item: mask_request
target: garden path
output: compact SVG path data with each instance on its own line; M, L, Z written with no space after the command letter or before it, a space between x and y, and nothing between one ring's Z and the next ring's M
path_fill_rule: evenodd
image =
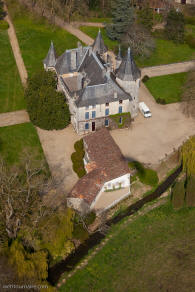
M185 72L192 70L194 67L195 69L195 60L191 60L191 61L182 62L169 64L156 66L142 68L141 70L142 76L147 75L150 77L165 75L178 73Z
M17 124L25 123L30 121L29 118L28 113L24 110L19 110L21 111L17 111L5 113L1 113L0 116L0 127L9 126Z
M9 15L9 13L6 5L5 4L5 9L7 13L7 14L6 18L5 18L9 25L8 34L10 42L12 49L16 62L20 76L23 86L26 86L27 78L28 78L27 71L24 64L23 59L21 54L19 45L13 24Z

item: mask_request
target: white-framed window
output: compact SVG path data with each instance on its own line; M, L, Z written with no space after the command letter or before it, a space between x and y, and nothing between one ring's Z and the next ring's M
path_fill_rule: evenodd
M109 125L109 120L107 118L105 121L105 126L108 127Z
M89 128L89 123L85 123L85 130L88 130Z
M85 115L85 119L89 119L89 112L86 112Z
M92 118L96 118L96 111L92 111Z

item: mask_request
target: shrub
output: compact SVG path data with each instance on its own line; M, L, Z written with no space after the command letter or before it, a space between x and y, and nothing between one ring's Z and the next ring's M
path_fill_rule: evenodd
M84 219L86 224L89 225L93 223L95 221L96 217L96 213L94 212L90 212L90 213L86 215L85 219Z
M195 39L192 34L188 34L185 39L186 42L190 47L195 49Z
M73 234L73 238L80 240L81 242L85 241L88 237L89 235L87 231L83 226L81 223L79 224L75 224Z
M173 208L177 210L182 208L183 206L184 208L185 192L185 187L184 185L185 181L183 180L179 180L181 181L177 181L174 186L172 190L172 202Z
M144 167L141 163L137 161L132 161L134 162L129 162L128 164L130 168L135 168L137 171L137 175L142 183L145 184L153 186L155 186L157 185L159 180L158 177L157 172L151 169L147 168Z
M7 30L9 28L9 24L5 21L4 20L0 20L0 30Z
M148 75L146 75L142 78L142 82L145 83L150 79Z
M157 98L156 101L157 103L162 104L166 104L166 101L162 98Z
M83 144L83 139L81 139L75 143L74 146L75 151L79 152L80 150L81 152L84 151L83 148L84 147Z
M189 177L187 182L186 193L186 206L189 207L195 207L195 175L193 175Z
M143 173L138 174L138 176L141 182L147 185L154 186L156 186L158 183L158 179L159 181L158 176L155 170L145 168Z
M86 173L84 166L84 164L83 159L85 154L83 144L83 139L82 139L78 141L74 144L74 150L75 148L76 152L72 153L71 158L73 164L73 168L74 172L76 172L79 178L83 177Z

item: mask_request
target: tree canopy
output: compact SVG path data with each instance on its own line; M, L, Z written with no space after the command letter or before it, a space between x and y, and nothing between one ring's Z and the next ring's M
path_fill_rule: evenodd
M131 1L127 0L112 0L112 23L106 26L107 33L109 38L113 40L121 40L122 37L127 30L128 26L134 21L134 10L132 6L131 5Z
M70 122L70 115L69 108L66 102L65 96L61 93L56 91L57 81L54 73L50 71L47 72L42 70L33 75L28 81L28 86L25 92L26 102L27 100L27 109L31 120L33 124L43 129L49 130L56 129L56 130L65 128Z
M165 28L165 33L167 38L176 42L183 43L184 41L184 30L185 24L184 17L182 13L175 10L176 9L171 9L168 14L167 16Z
M2 0L0 0L0 20L3 20L6 15L6 12L4 10L4 6L3 8L4 5Z

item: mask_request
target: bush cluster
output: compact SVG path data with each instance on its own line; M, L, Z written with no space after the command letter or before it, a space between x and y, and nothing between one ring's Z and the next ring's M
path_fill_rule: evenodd
M162 98L157 98L156 101L157 103L162 104L166 104L166 101Z
M82 242L86 240L89 236L89 234L85 227L83 226L88 226L93 223L96 217L96 214L94 212L90 212L90 213L86 215L86 216L81 219L78 215L77 213L74 220L74 225L73 238L80 240ZM84 222L81 222L82 221Z
M157 185L159 180L158 177L157 172L151 169L147 168L144 167L141 163L137 161L132 161L134 162L129 162L128 164L130 168L135 168L137 171L137 175L142 183L148 185L152 186L156 186Z
M146 75L142 78L142 82L145 83L150 79L148 75Z
M73 165L73 169L77 174L79 178L83 177L86 173L84 166L83 158L84 158L85 153L83 145L83 139L82 139L78 141L74 144L75 151L77 152L72 153L71 158Z

